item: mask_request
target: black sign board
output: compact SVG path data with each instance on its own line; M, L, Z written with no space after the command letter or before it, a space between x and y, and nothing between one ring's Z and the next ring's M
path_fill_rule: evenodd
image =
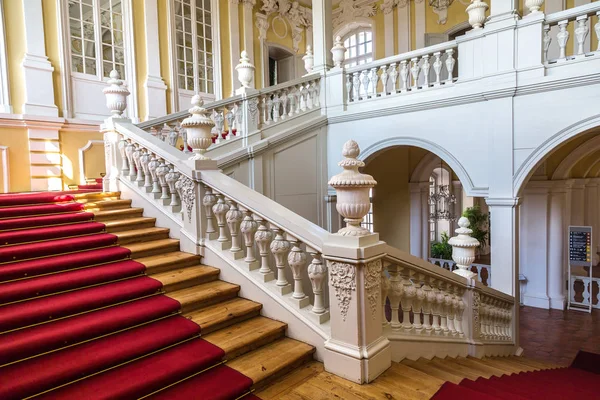
M571 265L576 266L590 266L592 259L592 229L588 226L569 226L569 260Z

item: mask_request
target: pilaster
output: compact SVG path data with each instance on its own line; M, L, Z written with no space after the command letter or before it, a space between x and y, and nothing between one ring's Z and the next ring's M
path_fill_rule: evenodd
M241 32L239 30L239 0L230 0L228 17L230 37L230 47L229 45L230 59L233 66L239 58L240 52L240 45L239 40ZM232 92L231 91L230 96L234 95L236 91L240 86L240 84L233 70L232 70L230 75Z
M158 29L158 9L157 0L146 0L144 10L145 33L147 61L147 78L145 84L147 97L146 102L146 109L147 119L157 118L166 115L167 111L167 100L166 93L167 87L161 76Z
M389 57L394 55L394 42L392 38L394 37L394 33L393 26L394 28L393 19L393 8L389 7L391 8L383 10L384 16L384 25L385 39L386 37L385 44L385 54L384 52L385 57Z
M410 9L412 5L412 2L406 2L406 5L398 5L397 8L398 32L397 33L398 49L398 53L400 54L411 51L411 26Z
M331 50L333 46L332 0L314 0L312 3L313 25L313 45L314 63L313 72L319 72L330 69L333 65Z
M250 60L255 60L254 55L254 48L253 41L254 37L253 26L253 8L255 4L255 0L245 0L243 3L243 41L244 45L242 50L246 51ZM254 78L250 84L253 89L255 86L255 80Z
M548 244L548 295L550 299L550 308L563 310L566 303L564 284L567 272L566 268L568 255L566 251L568 245L567 240L565 219L566 209L565 209L567 189L563 181L555 181L550 193L550 210L549 221Z
M427 260L429 255L429 208L428 204L429 188L429 182L418 182L409 184L410 188L410 253L415 256Z

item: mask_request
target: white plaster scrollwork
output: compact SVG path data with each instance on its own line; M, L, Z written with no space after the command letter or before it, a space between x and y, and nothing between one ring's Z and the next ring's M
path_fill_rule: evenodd
M473 296L472 312L473 320L473 331L474 339L478 339L480 334L479 310L480 304L480 297L479 293L475 292L474 291Z
M382 263L381 259L367 263L365 273L365 288L370 309L371 309L372 318L375 319L377 311L377 305L380 300Z
M194 208L195 196L194 183L191 179L184 175L182 175L176 183L175 187L179 194L180 198L182 202L185 206L189 222L191 223L192 212L193 206Z
M356 290L355 272L355 268L353 265L339 262L329 262L329 277L331 285L335 290L336 299L338 300L338 305L343 321L347 320L346 319L350 303L352 296L352 292Z
M261 41L265 41L267 37L267 32L269 25L267 18L267 16L263 14L257 13L256 16L256 26L259 32L259 40Z
M384 14L388 14L392 12L394 7L396 6L397 2L396 0L384 0L382 4L381 3L380 8Z
M251 98L253 99L248 100L248 110L253 124L257 122L258 108L258 100L255 98Z
M357 5L355 0L342 0L339 5L338 9L340 10L338 15L333 18L333 25L335 30L340 26L353 21L357 18L366 17L373 17L376 13L376 5L368 3L361 5Z
M297 1L281 0L264 0L261 10L264 14L257 14L257 20L256 24L259 31L259 40L266 40L266 32L269 27L268 16L275 13L279 14L272 20L272 29L274 34L281 39L288 37L288 29L284 19L287 19L291 27L291 33L294 51L298 52L303 30L310 26L309 10L301 6ZM276 25L283 26L283 30L280 32L276 29Z

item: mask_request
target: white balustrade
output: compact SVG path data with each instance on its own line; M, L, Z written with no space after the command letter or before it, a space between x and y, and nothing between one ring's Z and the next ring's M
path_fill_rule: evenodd
M491 286L491 265L476 263L472 263L470 269L473 272L477 274L477 278L480 282L486 286ZM453 260L449 260L436 258L429 258L429 262L437 266L445 269L452 272L458 268Z
M600 309L600 278L587 276L572 275L569 280L569 295L571 304L575 304L579 308L588 309L591 303L592 308Z

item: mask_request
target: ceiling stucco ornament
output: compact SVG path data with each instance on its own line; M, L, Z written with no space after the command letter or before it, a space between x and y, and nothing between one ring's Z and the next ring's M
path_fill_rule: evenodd
M437 24L446 24L447 20L448 13L448 9L455 0L429 0L429 4L432 8L434 12L438 15L438 19Z
M356 0L341 0L340 4L339 4L337 16L333 18L333 23L334 29L351 22L358 18L371 17L376 14L376 6L371 3L364 3L359 5Z

